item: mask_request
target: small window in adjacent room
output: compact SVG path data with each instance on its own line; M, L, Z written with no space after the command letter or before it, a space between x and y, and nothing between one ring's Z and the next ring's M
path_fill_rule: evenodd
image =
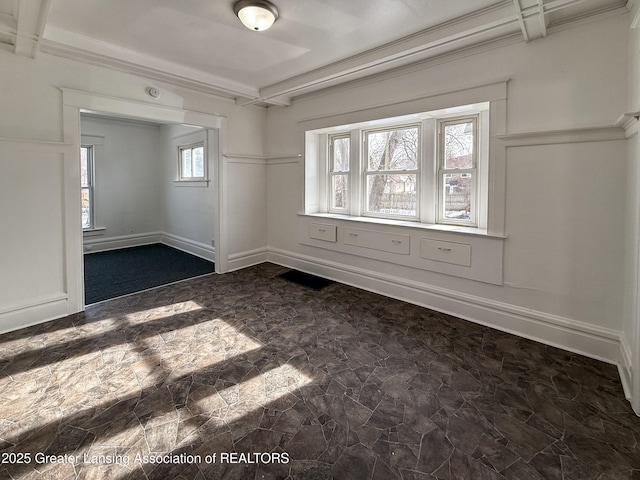
M81 198L82 230L88 230L94 228L94 149L93 145L82 145L80 150L81 172Z
M181 146L179 148L179 166L178 168L180 181L202 181L206 180L206 167L204 142L194 144Z

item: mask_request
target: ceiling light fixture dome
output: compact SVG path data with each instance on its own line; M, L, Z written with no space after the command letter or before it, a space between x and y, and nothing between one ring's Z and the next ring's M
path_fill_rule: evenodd
M277 19L279 15L277 7L267 0L239 0L233 5L234 12L245 26L250 29L256 31L262 31L270 28Z

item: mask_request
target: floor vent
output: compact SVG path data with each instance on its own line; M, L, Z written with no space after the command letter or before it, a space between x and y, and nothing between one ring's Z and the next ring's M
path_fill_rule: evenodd
M279 275L280 278L302 286L316 290L320 290L336 282L331 280L306 273L295 270L291 270Z

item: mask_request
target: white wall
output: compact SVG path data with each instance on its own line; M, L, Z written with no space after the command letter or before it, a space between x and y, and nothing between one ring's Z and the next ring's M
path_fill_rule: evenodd
M225 117L222 151L258 156L264 153L266 110L258 107L239 107L232 101L133 75L42 54L35 60L0 51L0 111L12 113L0 116L0 218L3 233L0 240L0 331L6 331L71 313L81 304L81 233L78 229L77 237L67 234L79 225L80 216L79 207L76 217L65 213L66 206L75 203L79 183L78 154L72 142L65 141L64 134L75 125L63 126L62 87L92 93L99 98L114 97L144 105L156 105ZM236 225L246 217L227 217L225 228L228 244L241 244L251 249L266 249L266 235L262 222L255 225ZM225 181L240 188L264 182L264 165L243 170L228 167ZM246 211L266 212L264 197L249 196L235 199L242 203L234 208ZM151 85L161 90L160 100L151 99L145 91ZM77 258L65 258L65 251L71 244L78 245L70 250L78 252Z
M271 156L303 152L303 134L298 123L310 119L344 114L448 92L509 78L507 107L506 236L504 247L504 285L498 286L321 249L300 244L298 213L303 212L304 162L269 166L269 243L275 261L405 299L616 363L619 359L619 338L621 329L624 274L626 146L621 131L612 127L626 106L626 55L627 15L620 15L556 33L530 43L520 43L450 62L441 62L377 77L297 99L291 107L268 110L268 149ZM514 134L521 134L521 141L513 141Z

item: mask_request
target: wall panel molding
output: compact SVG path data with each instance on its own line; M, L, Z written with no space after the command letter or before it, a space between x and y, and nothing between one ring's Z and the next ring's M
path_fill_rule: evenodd
M609 141L621 140L625 140L625 133L624 129L617 126L610 126L587 128L567 129L514 133L502 135L498 135L497 139L503 142L506 147L518 147L560 144Z

